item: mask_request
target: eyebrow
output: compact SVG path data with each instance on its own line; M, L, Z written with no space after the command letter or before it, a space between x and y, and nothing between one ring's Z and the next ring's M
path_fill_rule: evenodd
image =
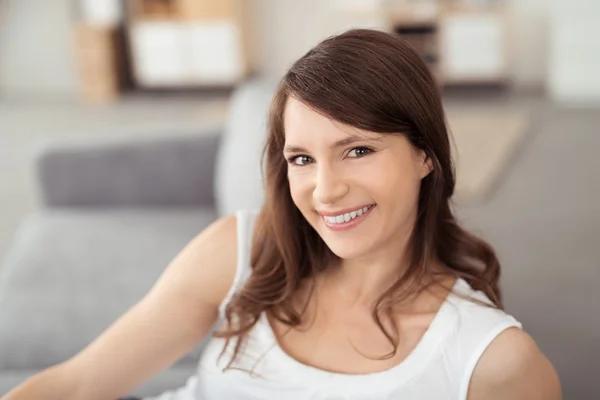
M330 148L338 148L347 146L353 143L361 141L372 142L376 141L381 143L382 139L380 138L367 138L360 136L355 135L351 135L343 139L337 141L330 146ZM303 152L308 152L308 150L300 146L288 145L284 147L284 152L290 153Z

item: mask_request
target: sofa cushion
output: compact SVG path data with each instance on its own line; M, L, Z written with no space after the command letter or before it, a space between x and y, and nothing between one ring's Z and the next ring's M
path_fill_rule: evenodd
M241 209L259 209L264 200L261 167L261 157L266 138L267 120L268 112L276 84L272 81L260 79L256 79L243 84L233 93L230 103L227 121L220 144L216 165L215 193L217 210L220 216L230 215Z
M14 243L0 271L0 369L28 369L45 368L68 359L87 345L136 302L150 289L168 264L186 244L217 217L212 209L185 210L51 211L32 215L20 226ZM198 348L183 359L181 363L197 362Z
M194 134L170 135L153 138L122 140L110 140L105 143L51 143L38 148L36 156L36 167L40 198L45 207L175 207L214 207L214 173L216 154L222 130L200 131Z

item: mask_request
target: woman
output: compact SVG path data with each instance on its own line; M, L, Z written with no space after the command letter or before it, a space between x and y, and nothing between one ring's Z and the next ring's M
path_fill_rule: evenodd
M5 399L115 399L175 362L208 333L216 321L221 324L203 352L198 372L181 391L164 394L160 399L486 399L561 399L560 386L554 369L514 318L502 311L498 283L500 266L491 246L459 227L449 206L455 183L448 136L438 89L424 62L406 43L394 35L370 30L352 30L322 42L291 66L273 97L265 154L266 202L259 214L243 211L214 223L182 250L147 296L77 356L36 376L9 394Z

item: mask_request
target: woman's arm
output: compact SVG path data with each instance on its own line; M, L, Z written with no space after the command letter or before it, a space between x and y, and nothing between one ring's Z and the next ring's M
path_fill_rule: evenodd
M218 307L231 287L234 277L236 265L236 218L233 216L217 221L195 238L177 255L148 294L113 324L93 342L74 357L33 377L6 395L2 400L72 400L112 400L124 395L179 359L207 334L218 316ZM106 293L107 299L97 301L110 301L110 293Z
M560 383L556 372L550 362L541 352L534 341L528 334L517 328L510 328L500 334L488 347L481 357L473 373L467 397L468 400L562 400Z

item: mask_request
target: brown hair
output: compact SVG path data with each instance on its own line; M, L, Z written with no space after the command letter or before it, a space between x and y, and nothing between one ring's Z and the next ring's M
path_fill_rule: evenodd
M252 275L226 308L227 327L216 335L220 337L237 340L229 368L237 356L245 337L264 311L289 327L299 326L304 311L295 308L292 301L302 279L313 278L326 268L334 255L297 209L291 198L287 174L287 163L283 155L285 137L283 117L287 99L291 96L326 116L350 126L379 133L404 135L416 149L423 150L432 163L433 171L422 180L418 202L418 214L410 241L411 263L401 278L382 294L373 311L373 317L395 349L385 357L394 356L398 342L397 331L389 333L380 318L389 314L392 306L420 290L425 277L434 275L431 269L432 261L439 260L448 274L465 279L474 289L483 291L497 307L501 307L498 283L500 267L493 249L485 242L461 228L452 213L449 202L455 188L455 179L448 134L438 86L421 57L401 37L376 30L354 29L325 40L309 51L292 65L280 82L273 98L269 117L267 142L264 150L266 199L256 222L251 257Z

